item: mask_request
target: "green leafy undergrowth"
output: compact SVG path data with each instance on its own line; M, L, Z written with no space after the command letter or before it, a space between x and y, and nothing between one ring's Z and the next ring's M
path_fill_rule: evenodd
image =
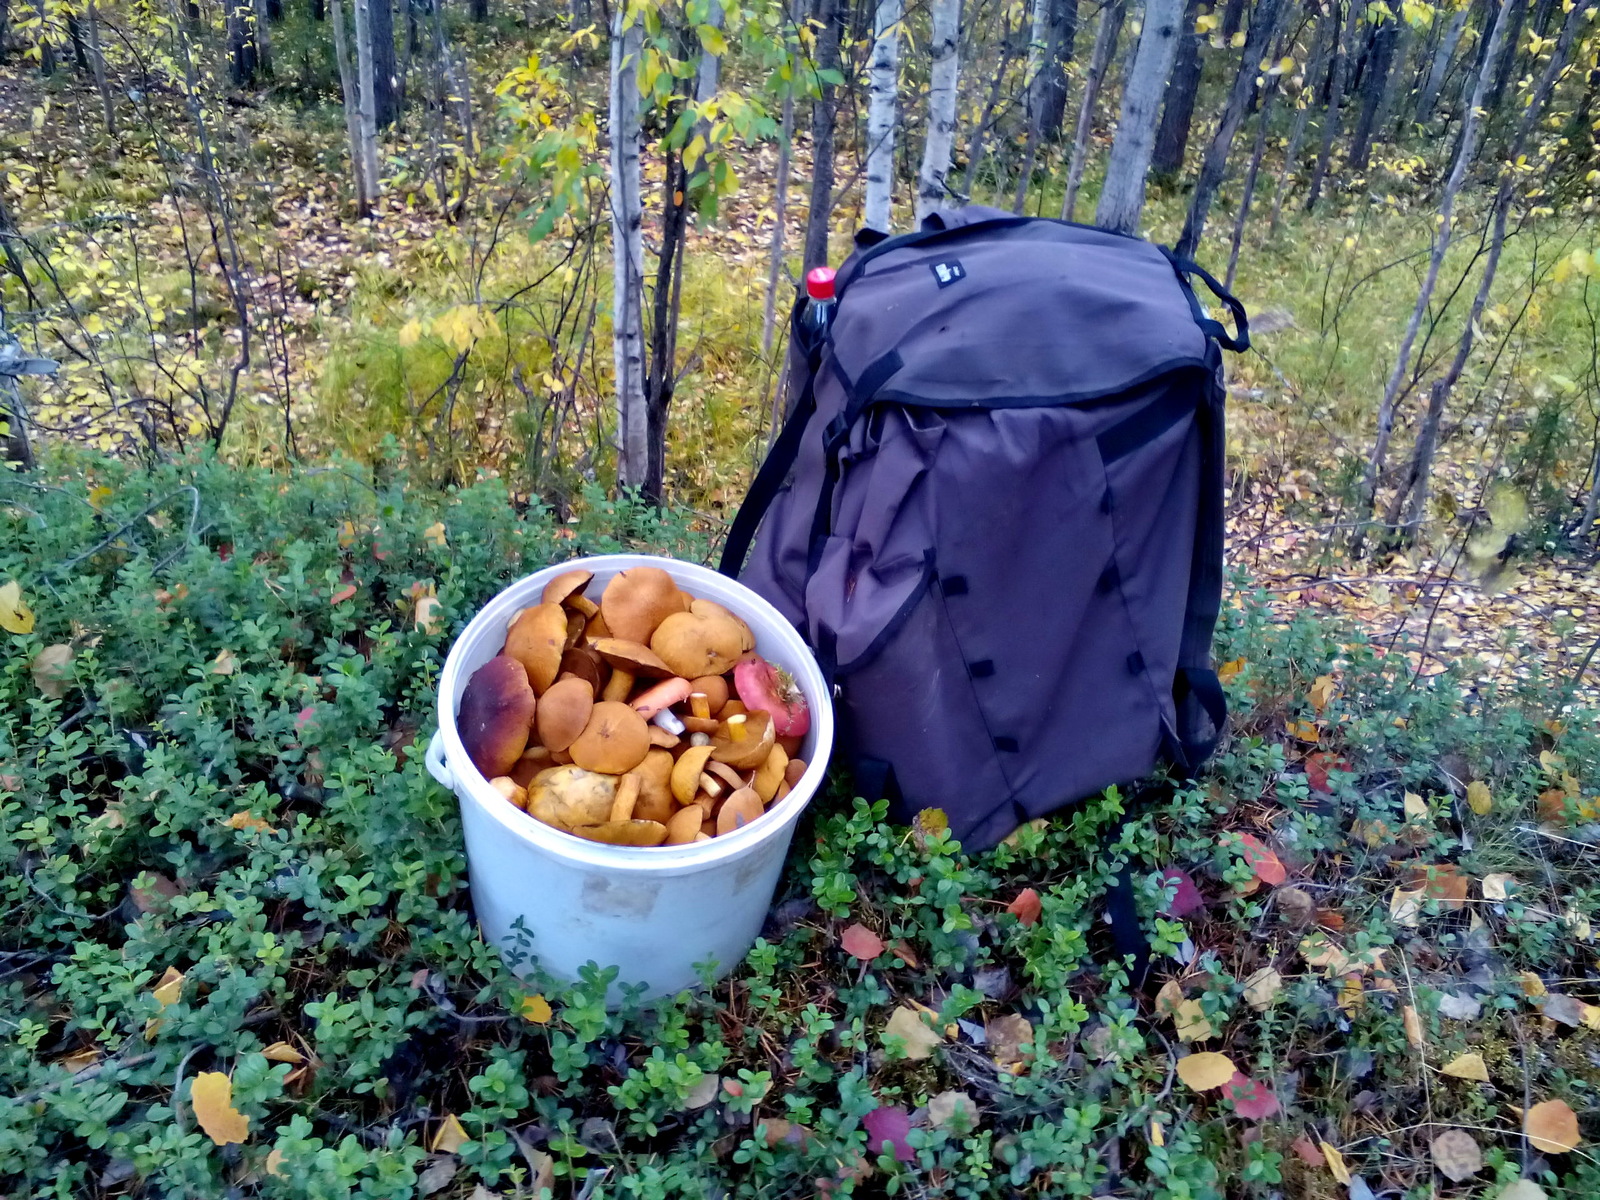
M196 461L150 472L87 457L0 486L3 666L0 672L0 819L8 868L0 887L0 1174L7 1196L524 1196L652 1197L865 1195L1194 1197L1491 1194L1525 1174L1554 1196L1592 1196L1596 1057L1591 804L1600 760L1592 718L1565 711L1553 685L1505 696L1463 695L1453 674L1415 681L1402 646L1383 654L1309 619L1283 627L1243 590L1220 631L1237 732L1205 777L1108 792L981 855L964 855L933 812L906 828L838 782L802 823L763 937L730 978L693 996L607 1013L603 971L572 986L515 977L474 932L456 803L423 769L437 676L453 634L505 583L558 558L642 547L702 559L709 549L684 518L587 495L564 525L487 481L445 494L409 488L403 474L341 465L277 474ZM1129 863L1156 955L1147 987L1133 989L1101 919L1106 888ZM1547 1102L1569 1106L1586 1141L1567 1153L1524 1141L1517 1109ZM1440 1174L1435 1138L1464 1129L1482 1161L1458 1183ZM1440 1071L1476 1053L1487 1082ZM1239 1075L1197 1091L1220 1058Z

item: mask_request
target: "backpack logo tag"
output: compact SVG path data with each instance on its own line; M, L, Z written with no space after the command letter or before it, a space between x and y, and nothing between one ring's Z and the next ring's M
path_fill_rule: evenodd
M961 280L966 277L966 273L961 263L957 260L944 260L929 265L938 285L941 289Z

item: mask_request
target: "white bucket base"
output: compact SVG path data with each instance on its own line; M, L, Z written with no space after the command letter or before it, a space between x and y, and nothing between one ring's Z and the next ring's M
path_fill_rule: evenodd
M501 948L513 970L525 973L535 965L558 980L575 981L588 962L620 969L606 997L613 1007L623 1000L622 984L642 985L645 1000L675 994L701 982L701 964L714 963L713 978L723 977L741 961L761 930L800 814L824 781L834 735L833 709L820 671L800 636L773 608L749 589L705 567L650 556L618 555L563 562L511 585L488 603L457 639L447 659L439 687L439 728L425 754L429 771L460 798L473 902L483 936ZM736 832L683 847L629 848L588 842L536 821L502 798L470 763L455 727L455 715L465 684L477 668L500 651L511 614L538 601L546 582L579 567L595 572L594 595L615 573L643 564L664 568L689 592L725 605L742 617L756 635L758 652L794 675L811 708L812 722L801 755L809 765L798 785L763 818Z

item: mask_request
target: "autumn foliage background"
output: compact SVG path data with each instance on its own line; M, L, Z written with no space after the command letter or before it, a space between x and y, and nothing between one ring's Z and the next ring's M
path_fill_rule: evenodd
M734 1196L1585 1197L1600 1193L1600 968L1595 943L1600 736L1595 718L1598 287L1594 226L1599 38L1592 3L985 3L962 6L949 192L1020 211L1097 217L1150 12L1180 13L1139 230L1174 243L1210 188L1201 260L1225 271L1255 317L1256 350L1230 362L1229 592L1215 653L1236 715L1232 738L1204 778L1108 793L976 856L950 843L937 814L893 827L840 776L803 823L763 938L726 983L668 1003L606 1014L600 976L573 987L514 977L474 933L455 802L421 767L439 667L454 635L503 584L553 560L628 548L709 560L775 424L790 281L823 243L836 263L867 206L873 63L898 29L886 211L908 229L923 177L935 12L870 5L636 6L642 193L639 396L665 416L642 480L618 462L611 180L614 9L586 5L10 3L0 17L0 352L55 360L54 375L0 376L12 469L0 479L0 832L0 1179L15 1196ZM1106 884L1130 860L1157 958L1148 988L1130 988L1099 918ZM1391 390L1393 450L1371 471Z

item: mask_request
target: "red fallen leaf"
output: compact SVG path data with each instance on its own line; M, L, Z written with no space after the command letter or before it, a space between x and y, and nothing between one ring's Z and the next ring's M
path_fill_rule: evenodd
M864 1116L863 1123L868 1135L868 1151L875 1155L889 1149L898 1161L914 1161L915 1153L906 1140L911 1128L909 1113L905 1109L895 1106L881 1106Z
M1285 882L1287 877L1285 868L1274 852L1267 847L1254 834L1239 834L1241 854L1259 879L1270 885L1276 886Z
M1176 888L1172 897L1161 911L1163 915L1174 918L1180 918L1204 907L1203 897L1187 872L1175 867L1168 867L1160 874L1163 885L1170 881L1176 881Z
M858 923L844 930L840 939L840 944L845 951L853 957L864 962L871 962L885 951L885 943L869 929Z
M347 586L334 594L330 600L330 605L337 605L351 599L355 596L357 591L356 587L352 584Z
M1042 914L1042 903L1036 890L1030 887L1023 890L1007 907L1007 911L1016 916L1023 926L1030 927L1038 922Z
M1310 1167L1322 1167L1326 1165L1326 1159L1320 1148L1303 1133L1292 1142L1291 1147L1298 1157Z
M1321 792L1331 792L1329 777L1330 770L1350 771L1351 767L1347 760L1331 752L1325 751L1318 751L1307 756L1305 763L1305 773L1312 789Z
M316 709L314 705L307 705L301 709L297 715L295 722L295 728L297 734L303 731L305 727L316 715Z
M1234 1105L1235 1111L1242 1117L1252 1120L1261 1120L1276 1114L1280 1111L1279 1100L1270 1088L1236 1071L1232 1078L1222 1086L1222 1092Z

